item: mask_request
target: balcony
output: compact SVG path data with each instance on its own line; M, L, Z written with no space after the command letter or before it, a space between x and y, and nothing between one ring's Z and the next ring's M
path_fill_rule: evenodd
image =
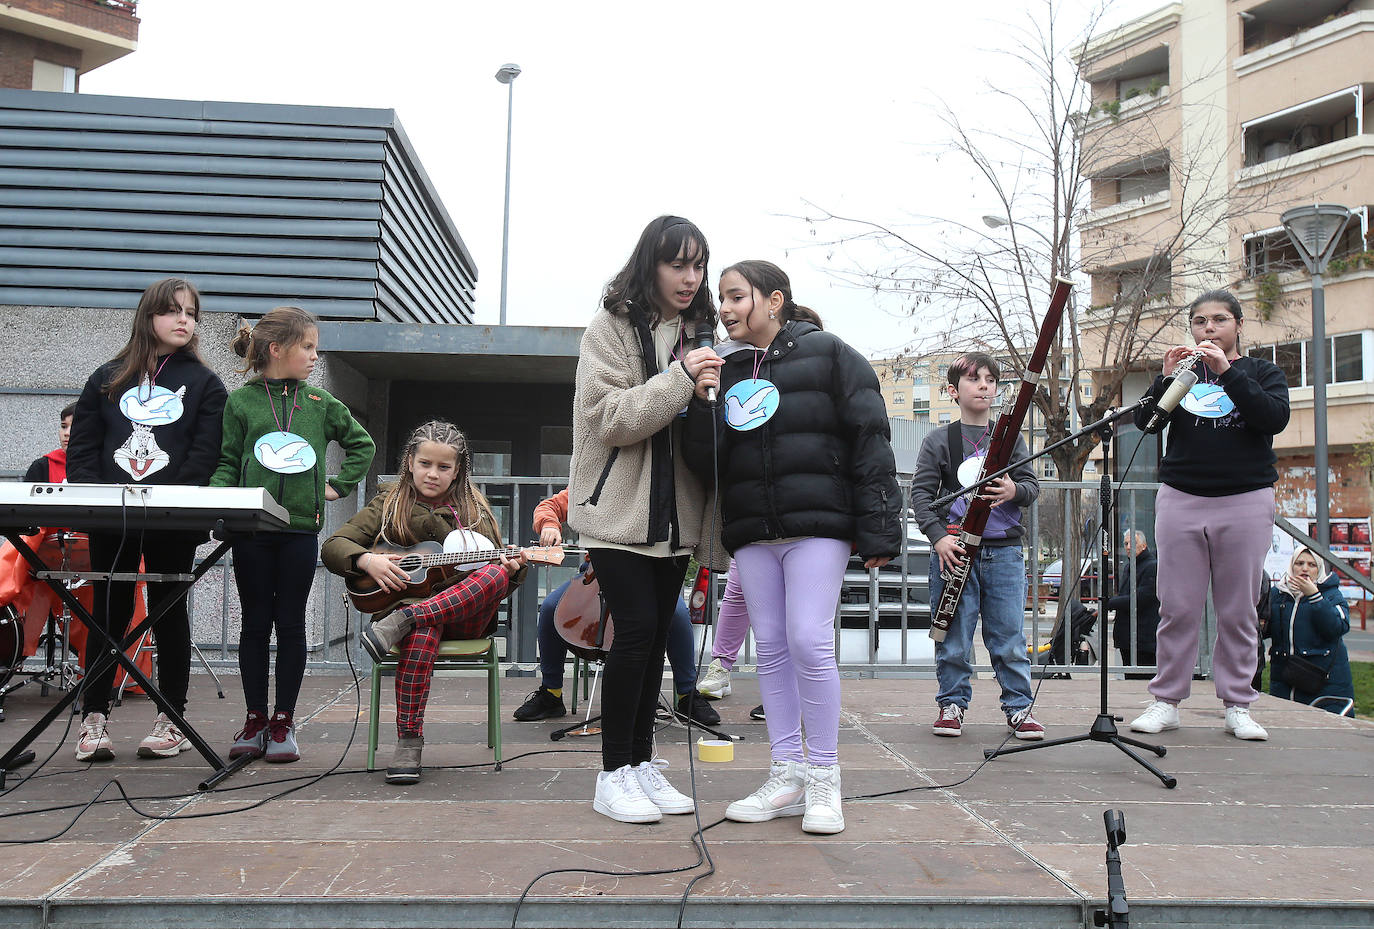
M130 53L136 49L139 22L136 16L136 3L131 0L8 0L0 5L0 29L29 36L64 47L80 50L81 56L80 73L85 73Z
M1168 104L1170 97L1170 89L1168 83L1163 83L1152 90L1147 87L1132 95L1104 101L1094 105L1080 123L1082 132L1086 134L1125 120L1132 119L1161 108Z
M1138 218L1169 209L1170 203L1170 192L1166 189L1141 197L1127 200L1101 208L1087 211L1083 215L1079 225L1081 230L1094 229L1126 220Z
M1243 52L1233 63L1237 76L1242 76L1317 49L1374 26L1374 10L1356 10L1340 15L1340 11L1351 5L1343 0L1272 0L1251 9L1243 22Z

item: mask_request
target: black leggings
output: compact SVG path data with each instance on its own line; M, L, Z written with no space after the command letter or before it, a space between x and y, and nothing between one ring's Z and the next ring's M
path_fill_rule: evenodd
M588 551L612 618L613 642L605 664L603 697L602 740L603 768L607 771L652 760L655 713L662 682L668 633L682 585L688 557L656 558L622 550L593 548Z
M238 656L247 710L267 713L270 639L275 625L277 649L275 709L293 714L305 671L307 655L306 630L306 606L314 577L318 551L318 537L311 532L262 533L233 544L235 582L242 609L242 627Z
M161 692L174 709L184 714L189 683L191 637L184 594L163 615L153 628L157 649L157 682ZM147 531L142 538L142 559L148 573L190 573L196 548L204 535ZM133 615L135 584L131 582L95 582L93 586L93 616L98 626L106 630L117 642L122 638ZM93 569L98 571L137 572L140 558L140 533L130 532L121 546L120 534L90 533L90 552ZM108 714L118 663L111 661L96 674L89 674L83 683L83 712ZM148 606L153 609L179 582L148 582L147 587ZM99 658L109 655L93 633L88 637L84 664L89 673ZM118 550L119 561L113 561Z

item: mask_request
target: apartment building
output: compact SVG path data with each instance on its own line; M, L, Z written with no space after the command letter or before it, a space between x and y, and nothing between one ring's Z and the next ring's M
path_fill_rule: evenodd
M77 93L81 74L135 51L140 23L136 15L136 0L6 0L0 7L0 88Z
M1274 360L1288 375L1293 411L1290 426L1275 439L1281 477L1278 490L1280 513L1298 518L1315 511L1310 279L1278 221L1286 208L1316 202L1338 203L1354 211L1325 283L1331 515L1362 517L1372 512L1368 448L1374 445L1374 255L1369 246L1369 205L1374 202L1374 135L1369 124L1374 86L1374 0L1182 0L1092 39L1079 53L1094 104L1081 123L1084 172L1091 182L1091 209L1079 224L1082 258L1092 281L1092 302L1080 321L1085 340L1150 339L1123 391L1129 401L1139 395L1157 371L1163 349L1188 339L1180 308L1206 288L1230 286L1248 310L1241 350ZM1105 325L1112 308L1132 299L1146 308L1131 332Z

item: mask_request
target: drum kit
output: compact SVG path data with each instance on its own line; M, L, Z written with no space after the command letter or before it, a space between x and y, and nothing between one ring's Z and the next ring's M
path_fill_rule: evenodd
M3 701L12 692L28 684L39 683L42 697L48 696L51 685L65 691L75 686L83 675L78 654L84 644L84 635L72 635L85 631L78 626L74 630L70 608L58 600L60 614L46 609L43 616L21 614L12 603L0 608L0 721L4 718ZM52 568L73 572L89 572L91 568L88 534L58 529L46 538L38 550L39 556ZM63 583L73 592L86 586L87 581L74 579ZM49 601L41 596L32 603L29 614L37 612L36 607ZM40 663L36 668L26 668L26 660L32 654Z

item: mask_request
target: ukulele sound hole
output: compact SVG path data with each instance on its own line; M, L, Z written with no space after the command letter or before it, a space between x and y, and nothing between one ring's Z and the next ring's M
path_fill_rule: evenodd
M412 573L421 566L421 556L412 554L404 556L397 564L400 568L407 573Z

